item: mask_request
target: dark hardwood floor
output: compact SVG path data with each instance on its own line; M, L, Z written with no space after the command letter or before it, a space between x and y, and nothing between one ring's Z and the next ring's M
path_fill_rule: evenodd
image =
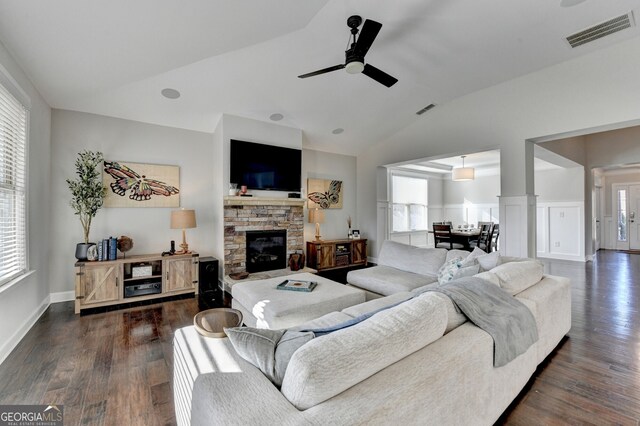
M550 274L570 277L572 281L572 328L565 339L538 369L528 385L505 413L497 424L519 425L558 425L562 424L585 425L638 425L640 421L640 255L613 251L600 250L594 261L585 264L565 261L545 261L545 271Z
M171 387L172 367L172 336L175 329L190 324L199 309L195 297L146 306L80 316L74 314L72 302L52 304L0 367L0 404L64 404L65 425L87 424L126 425L156 425L175 424ZM615 424L638 425L640 417L640 255L600 250L595 261L586 264L560 261L545 261L547 273L571 277L573 325L569 335L540 367L527 386L497 423L508 425Z

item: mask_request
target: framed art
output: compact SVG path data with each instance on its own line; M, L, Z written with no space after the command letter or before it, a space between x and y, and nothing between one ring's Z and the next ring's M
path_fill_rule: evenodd
M104 201L104 207L180 207L180 195L179 166L109 161L104 161L103 178L103 183L107 189L107 195Z
M317 208L324 209L342 209L342 181L337 180L317 179L310 179L307 180L307 188L308 208L313 209Z

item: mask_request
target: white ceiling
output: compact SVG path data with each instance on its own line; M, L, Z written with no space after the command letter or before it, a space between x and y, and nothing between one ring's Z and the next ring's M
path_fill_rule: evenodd
M265 120L273 113L282 113L285 119L278 123L303 129L305 147L354 155L420 118L414 112L431 103L442 104L464 95L639 35L637 26L572 50L563 37L631 10L640 12L640 0L590 0L569 8L560 7L560 0L405 0L401 1L365 0L134 0L0 0L0 38L52 107L82 111L202 131L213 132L221 112ZM365 76L338 71L302 80L297 75L344 62L344 54L349 34L345 19L354 13L384 24L365 60L400 80L388 89ZM179 90L183 95L177 100L164 99L159 92L167 86ZM338 126L346 130L338 136L330 132Z
M452 169L462 167L462 160L461 156L454 156L445 158L417 160L412 162L389 166L406 169L427 172L446 176L450 175ZM471 167L475 169L475 176L492 176L500 174L500 150L489 150L485 151L466 154L464 163L465 167ZM570 160L560 156L548 150L536 145L534 153L534 169L536 172L566 168L581 167L580 165Z

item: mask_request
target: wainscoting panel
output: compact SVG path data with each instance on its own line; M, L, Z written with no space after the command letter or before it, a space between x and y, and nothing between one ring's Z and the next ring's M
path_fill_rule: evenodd
M585 261L584 242L584 202L550 202L548 203L538 203L537 210L537 253L538 257L561 259L568 260Z
M537 248L537 255L539 256L549 252L549 241L548 237L549 229L547 220L548 219L545 208L538 205L536 209L536 216L537 230L536 234Z
M535 257L536 235L535 229L536 223L535 217L536 215L536 197L532 195L524 195L522 196L500 196L500 240L501 242L499 251L504 255L508 256L523 257Z

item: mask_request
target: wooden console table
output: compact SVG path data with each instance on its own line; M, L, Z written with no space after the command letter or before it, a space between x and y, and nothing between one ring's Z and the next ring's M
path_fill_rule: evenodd
M307 241L306 246L307 266L315 269L319 272L328 270L345 268L367 264L367 239L341 239L333 240Z
M120 304L188 293L197 293L198 289L199 269L199 253L167 256L155 255L140 255L109 261L81 261L75 263L75 314L85 309Z

